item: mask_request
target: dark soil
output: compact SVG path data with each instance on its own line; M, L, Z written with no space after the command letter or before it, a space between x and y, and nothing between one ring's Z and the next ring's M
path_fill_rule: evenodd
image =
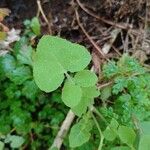
M117 48L115 51L111 48L111 49L107 57L115 57L119 55L116 51L120 53L124 52L124 49L121 47L124 47L123 43L125 43L126 36L128 32L128 28L123 25L122 24L128 24L132 25L133 29L138 33L144 28L145 24L146 1L144 0L111 0L79 0L82 4L88 11L93 13L97 16L101 18L100 20L90 15L84 10L80 7L76 0L41 0L42 6L45 13L51 25L53 35L58 35L74 42L80 43L86 46L90 51L94 52L95 49L83 31L82 31L77 22L75 14L75 9L78 10L80 21L83 26L85 30L96 43L100 48L104 46L104 44L110 40L110 32L117 27L115 23L122 25L121 28L121 34L118 35L115 41L113 46ZM0 8L3 7L9 8L11 10L11 14L6 18L4 23L9 27L22 28L23 26L23 21L26 19L30 19L35 16L36 16L37 12L37 5L36 0L0 0ZM132 49L137 35L129 36L127 45L129 49ZM43 28L43 34L48 34L48 28L42 16L40 16L40 20ZM137 43L137 45L140 45L141 38Z

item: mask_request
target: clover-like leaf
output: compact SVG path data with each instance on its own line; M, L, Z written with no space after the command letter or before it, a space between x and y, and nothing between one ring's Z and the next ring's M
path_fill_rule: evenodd
M34 78L36 83L40 89L46 92L50 92L55 90L60 86L64 79L64 74L69 71L70 72L77 72L83 70L89 63L91 59L91 57L89 53L86 49L86 48L77 44L74 44L64 39L58 37L50 36L43 36L38 45L36 55L34 61L33 70Z
M79 72L75 75L75 77L74 78L76 83L81 86L84 87L90 87L95 85L98 79L95 73L90 71L91 70L84 70Z

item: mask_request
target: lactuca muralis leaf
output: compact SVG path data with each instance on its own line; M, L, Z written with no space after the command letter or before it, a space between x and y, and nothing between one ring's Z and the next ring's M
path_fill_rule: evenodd
M63 88L62 93L62 99L66 106L67 105L69 107L75 107L80 102L82 95L82 91L80 86L76 85L69 80L69 81L66 82Z
M77 44L74 44L64 39L58 37L50 36L43 36L40 41L37 47L37 50L36 55L34 61L33 70L34 78L36 83L39 87L42 90L46 92L50 92L55 90L60 86L64 79L64 74L69 71L70 72L77 72L83 70L89 63L91 59L91 57L89 53L86 49L86 48Z
M90 71L91 70L85 70L78 72L75 76L74 78L76 83L81 86L84 87L89 87L94 86L97 82L98 79L95 73Z

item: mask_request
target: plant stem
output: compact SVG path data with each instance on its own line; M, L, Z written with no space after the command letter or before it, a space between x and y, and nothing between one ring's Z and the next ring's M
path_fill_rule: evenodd
M97 120L93 113L91 111L92 117L96 125L100 135L100 141L99 145L98 150L102 150L103 143L104 137L102 133L101 129Z
M92 107L93 112L101 118L105 123L107 126L109 123L107 121L99 111L93 106Z

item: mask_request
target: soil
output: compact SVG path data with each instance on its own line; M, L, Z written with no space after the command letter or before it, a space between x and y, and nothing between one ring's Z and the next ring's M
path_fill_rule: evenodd
M58 35L74 42L80 43L84 45L91 51L94 56L94 60L96 62L97 53L98 53L95 47L90 40L91 38L100 49L105 46L103 45L110 42L112 30L120 28L121 32L117 36L114 42L106 56L106 57L110 58L120 56L118 55L122 53L128 49L128 52L134 53L133 49L135 45L135 41L137 40L136 46L141 46L141 40L138 34L143 30L145 25L146 5L146 0L142 1L143 0L98 0L79 0L81 1L75 0L41 0L41 4L51 26L52 31L53 35ZM37 5L36 0L0 0L0 8L5 7L11 9L11 14L5 19L4 23L10 27L21 28L23 27L23 21L26 19L30 19L35 16L36 16L37 12ZM41 20L43 34L48 34L48 28L42 16L40 14L40 22ZM75 14L75 10L77 10L79 15L81 25L83 26L85 30L89 35L90 39L86 35L81 28L78 22ZM133 35L129 30L129 24L133 28L135 32ZM101 59L105 58L101 55L100 57ZM136 39L138 35L139 40ZM98 64L102 62L97 62ZM96 52L96 58L95 56Z

